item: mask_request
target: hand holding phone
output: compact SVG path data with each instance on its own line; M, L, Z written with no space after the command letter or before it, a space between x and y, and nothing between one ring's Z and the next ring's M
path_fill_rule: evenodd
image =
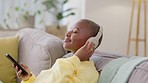
M14 63L14 65L18 67L18 70L22 70L22 74L24 75L28 75L28 74L25 69L20 66L11 56L10 54L5 54L5 55L10 61Z

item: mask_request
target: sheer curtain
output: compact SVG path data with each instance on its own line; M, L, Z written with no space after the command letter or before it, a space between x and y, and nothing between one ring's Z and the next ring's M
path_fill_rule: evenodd
M0 15L1 13L0 18L0 26L4 27L5 28L9 27L10 26L14 27L15 25L13 22L16 20L14 19L16 15L15 15L14 11L15 12L13 8L15 4L16 5L18 3L14 4L16 1L16 0L11 1L13 0L9 1L11 0L0 0ZM11 14L8 13L11 12ZM12 17L13 15L13 19Z
M41 1L43 0L0 0L0 26L1 26L5 29L9 28L12 29L20 28L20 20L19 18L25 14L27 13L27 14L31 16L35 15L34 21L35 21L34 27L42 25L42 28L44 23L43 20L43 15L42 11L43 13L43 8L41 4ZM37 15L36 13L39 9L40 13L40 14Z

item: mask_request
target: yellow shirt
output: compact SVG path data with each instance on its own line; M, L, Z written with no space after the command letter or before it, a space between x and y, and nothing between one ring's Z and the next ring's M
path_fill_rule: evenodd
M94 65L93 61L85 61L81 62L77 56L71 56L73 57L65 58L57 59L55 63L52 67L51 69L47 70L40 71L42 72L36 77L33 75L29 78L30 79L26 81L22 81L22 83L98 83L99 74L96 69Z

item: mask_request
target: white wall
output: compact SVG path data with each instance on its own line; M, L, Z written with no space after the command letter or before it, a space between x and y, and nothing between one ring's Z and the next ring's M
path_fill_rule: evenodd
M94 21L99 24L103 26L104 30L104 37L103 42L100 48L103 49L111 51L118 52L125 54L126 54L127 50L127 45L130 22L131 13L132 1L133 0L85 0L86 5L85 10L85 17ZM133 52L132 50L131 55L133 55L134 48L132 48ZM140 54L143 55L143 51L141 51ZM142 45L141 48L139 49L142 49ZM143 8L142 9L143 11Z

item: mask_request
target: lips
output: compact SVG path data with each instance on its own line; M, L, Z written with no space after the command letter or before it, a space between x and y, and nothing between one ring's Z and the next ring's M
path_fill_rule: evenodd
M67 43L71 42L71 39L67 38L65 38L64 42Z

